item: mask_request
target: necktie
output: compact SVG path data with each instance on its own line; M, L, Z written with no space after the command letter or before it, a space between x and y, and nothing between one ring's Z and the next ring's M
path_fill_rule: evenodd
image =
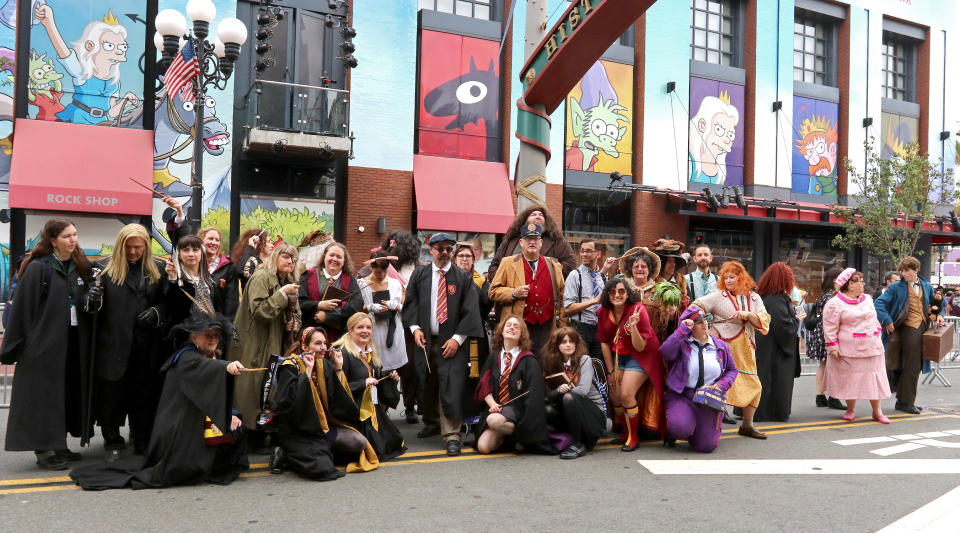
M704 295L708 294L709 284L709 273L707 274L702 274L702 294Z
M436 320L438 325L444 324L448 317L447 302L447 287L445 279L445 275L443 270L438 270L439 277L437 285L436 306Z
M508 378L511 371L511 365L512 357L509 352L505 352L503 358L504 364L504 368L501 374L498 386L498 403L502 404L508 400L509 396Z
M704 362L703 353L705 346L694 340L693 343L698 349L698 360L699 364L698 377L695 388L701 388L704 384Z
M593 282L593 298L596 298L601 292L603 285L603 281L601 275L597 272L592 270L590 271ZM600 306L597 304L592 307L593 312L598 312Z

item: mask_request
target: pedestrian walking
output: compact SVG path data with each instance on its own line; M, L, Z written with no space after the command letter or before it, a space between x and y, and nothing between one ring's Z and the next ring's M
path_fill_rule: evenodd
M50 219L45 223L38 241L18 270L19 283L13 301L13 307L4 334L0 357L2 364L16 364L6 428L5 451L34 451L38 468L52 470L67 469L67 461L79 460L81 454L68 450L66 438L68 433L87 442L90 436L88 395L90 350L88 315L77 312L91 279L90 265L78 242L78 233L74 224L67 219Z
M823 325L825 345L829 355L826 366L827 378L827 390L830 396L846 399L847 405L843 419L849 421L855 419L855 407L858 399L870 400L873 419L883 424L890 424L889 420L882 412L880 402L891 395L886 374L885 356L881 340L881 327L872 298L864 293L864 276L853 268L847 268L838 275L835 282L838 293L828 301L823 312Z
M523 229L531 224L542 226L542 243L541 254L552 258L562 265L562 275L564 279L577 265L577 259L570 244L565 238L559 226L545 207L537 205L531 205L518 213L516 217L504 234L487 270L487 279L493 280L502 261L509 257L517 255L523 251L524 247L521 241Z
M471 275L452 265L451 259L456 241L451 235L442 232L432 235L429 241L432 264L415 268L407 288L402 322L410 329L417 347L424 358L423 405L423 429L417 433L418 439L441 435L445 443L448 455L455 456L461 453L463 435L461 429L465 415L475 414L468 385L470 356L470 346L465 341L471 337L480 337L483 333L479 311L477 289Z
M799 341L798 333L799 325L795 307L790 298L791 293L795 287L795 281L793 273L789 266L782 262L775 262L767 268L759 281L757 291L770 318L768 333L755 338L756 346L757 371L763 393L753 420L760 421L772 421L787 422L791 413L794 379L800 376Z

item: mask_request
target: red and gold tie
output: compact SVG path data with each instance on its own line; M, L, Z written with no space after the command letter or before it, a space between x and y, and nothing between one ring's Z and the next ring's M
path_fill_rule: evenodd
M498 389L498 403L502 404L509 399L509 393L508 380L511 369L512 356L508 351L504 355L504 368L500 377Z
M443 270L438 270L439 277L437 285L436 306L436 320L438 325L444 324L448 317L447 302L447 287L445 279L445 275Z

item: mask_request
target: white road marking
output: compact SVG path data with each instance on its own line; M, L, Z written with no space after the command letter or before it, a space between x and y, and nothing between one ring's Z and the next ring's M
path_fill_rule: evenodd
M951 434L945 432L939 431L935 431L933 432L926 432L916 434L922 437L928 438L943 437L947 437L951 435Z
M894 454L906 452L922 448L924 448L924 445L911 442L906 443L870 451L870 453L886 457Z
M942 448L960 448L960 443L949 442L945 442L933 439L924 439L916 441L916 443L931 446Z
M950 434L953 435L960 435L960 430L946 430L945 432Z
M960 459L864 459L860 460L840 459L814 459L812 460L638 460L639 464L655 475L790 475L803 474L826 475L876 474L960 474Z
M892 436L893 439L902 440L914 440L920 438L919 436L912 434L902 434L900 435L896 435Z
M866 438L861 438L832 441L834 443L842 446L846 446L862 444L867 444L883 442L891 442L896 439L893 437L870 437Z
M960 521L960 486L938 498L882 529L877 533L927 533L957 531L957 525Z

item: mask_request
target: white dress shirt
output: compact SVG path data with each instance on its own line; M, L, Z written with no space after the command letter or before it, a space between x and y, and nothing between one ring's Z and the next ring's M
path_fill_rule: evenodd
M501 377L507 370L505 366L504 353L511 353L511 368L516 362L517 358L521 352L520 346L514 346L511 350L507 351L502 349L499 355L500 373Z
M431 263L431 269L432 275L431 279L430 302L430 323L431 335L438 336L439 329L439 325L436 319L438 283L441 270L446 278L452 266L452 261L442 268L437 267L435 263ZM457 341L458 345L462 345L466 337L461 334L454 334L451 338ZM414 325L410 327L412 333L422 328L419 325ZM448 321L449 319L449 309L448 307Z

